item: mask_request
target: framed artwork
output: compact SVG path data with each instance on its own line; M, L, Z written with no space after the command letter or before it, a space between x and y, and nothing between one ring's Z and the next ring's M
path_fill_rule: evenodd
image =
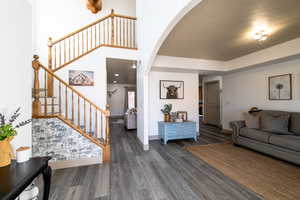
M160 99L184 99L184 81L176 81L164 80L160 80Z
M94 86L94 72L92 71L83 71L73 70L69 70L69 84L73 86Z
M283 74L285 75L281 75L269 77L269 100L292 100L292 75L290 74Z
M188 113L185 111L178 111L177 113L177 117L178 119L182 119L183 121L187 121L188 119Z

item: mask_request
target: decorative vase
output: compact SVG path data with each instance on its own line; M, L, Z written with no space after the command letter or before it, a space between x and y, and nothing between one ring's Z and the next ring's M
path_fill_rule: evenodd
M170 122L170 114L164 114L164 122Z
M0 141L0 167L3 167L11 164L11 160L14 156L13 157L13 153L10 142L13 138L8 138L2 141Z

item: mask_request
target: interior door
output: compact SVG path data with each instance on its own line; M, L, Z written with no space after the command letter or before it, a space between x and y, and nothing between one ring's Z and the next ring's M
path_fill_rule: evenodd
M220 126L220 86L219 81L215 82L209 82L205 84L205 88L204 99L205 97L204 106L204 121L205 123L217 126Z

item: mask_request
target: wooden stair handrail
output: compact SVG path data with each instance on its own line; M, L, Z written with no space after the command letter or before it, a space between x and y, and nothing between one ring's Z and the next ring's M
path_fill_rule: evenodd
M88 28L90 28L90 27L99 23L102 21L111 17L117 17L129 19L133 20L137 20L137 18L135 17L127 16L125 15L115 14L113 10L111 11L113 12L108 15L100 19L95 21L95 22L89 24L67 35L48 44L50 46L52 46L58 43L59 42L77 34L82 31Z
M52 46L72 36L77 34L82 31L92 26L97 24L102 21L111 17L112 15L110 14L94 22L79 29L61 38L56 40L49 44L47 45Z
M59 81L72 91L78 95L80 97L93 106L102 113L106 116L109 116L109 112L100 108L90 100L86 98L86 97L71 86L68 84L63 80L56 75L50 70L46 67L41 64L38 59L39 59L39 56L36 55L35 54L33 63L46 71L53 77Z
M72 63L86 55L101 47L122 48L122 49L137 50L136 33L136 22L137 18L124 15L116 14L113 9L110 14L71 33L59 39L54 40L50 37L48 41L48 67L53 73ZM53 91L51 89L47 92L49 96L53 95ZM53 80L49 79L49 86L52 84Z

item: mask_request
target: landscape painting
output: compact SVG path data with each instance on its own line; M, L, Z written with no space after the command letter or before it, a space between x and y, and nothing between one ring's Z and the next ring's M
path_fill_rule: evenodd
M94 86L94 72L92 71L85 71L73 70L69 70L69 84L73 86Z

